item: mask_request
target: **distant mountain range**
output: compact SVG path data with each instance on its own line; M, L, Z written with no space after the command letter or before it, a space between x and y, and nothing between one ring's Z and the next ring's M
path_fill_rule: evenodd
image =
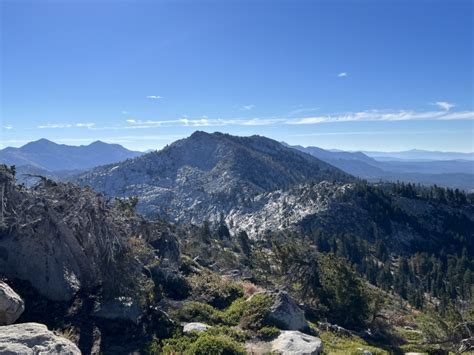
M29 177L39 175L47 177L54 180L63 180L68 178L83 171L97 166L125 160L136 157L142 154L141 152L131 151L118 144L109 144L99 141L94 142L88 145L74 146L55 143L46 139L42 139L28 143L20 148L8 147L0 151L0 163L16 166L17 178L19 182L29 185L37 181Z
M424 150L412 149L412 150L396 152L363 151L363 153L378 160L416 160L420 161L445 160L474 160L474 153L449 152L437 151L428 151Z
M143 153L128 150L120 145L116 144L109 144L99 141L94 142L88 145L74 146L54 143L46 139L42 139L29 143L19 148L8 147L0 151L0 162L8 165L25 166L30 166L45 171L53 172L70 170L85 170L96 166L124 160L138 156Z
M401 152L351 152L336 150L327 150L315 147L290 146L282 143L288 147L304 152L349 174L371 181L385 180L390 181L405 181L430 185L435 184L446 187L459 188L469 191L474 191L474 153L436 152L417 150L413 150ZM96 167L119 162L149 153L157 153L152 150L145 152L131 151L117 144L109 144L99 141L83 146L72 146L55 143L45 139L40 140L29 143L19 148L8 147L0 151L0 162L9 165L16 165L19 181L24 183L27 175L40 175L59 180L69 179L73 176Z
M455 188L460 188L469 191L474 190L474 161L470 160L433 160L421 159L421 157L448 157L444 154L452 154L453 157L469 157L469 153L452 153L417 151L411 151L396 153L373 153L376 154L387 154L384 158L379 158L370 157L365 152L356 152L334 151L326 150L316 147L291 146L291 147L312 155L352 175L371 181L385 180L390 181L404 181L429 185L436 184L440 186ZM418 156L420 160L409 159L403 160L394 156L391 161L388 154L399 154L398 156Z

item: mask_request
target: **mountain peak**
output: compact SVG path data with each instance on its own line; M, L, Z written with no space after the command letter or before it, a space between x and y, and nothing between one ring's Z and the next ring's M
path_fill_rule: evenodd
M33 142L40 143L52 143L56 144L55 143L45 138L41 138L36 141Z
M93 147L94 146L106 146L110 144L104 142L100 140L96 140L98 141L95 141L89 144L89 146Z
M217 132L211 133L196 131L189 137L173 143L163 150L144 155L131 161L97 168L80 176L77 181L81 184L90 185L95 189L108 195L145 195L146 205L141 205L141 211L150 214L172 213L171 217L176 220L193 220L198 223L214 214L227 211L235 200L245 200L259 193L286 189L292 186L308 182L331 181L352 181L353 177L326 163L312 156L284 146L274 140L260 136L242 137ZM193 210L194 212L183 216L180 211ZM200 201L199 206L194 203ZM207 206L212 206L210 211Z
M56 143L44 138L41 138L41 139L34 141L28 143L19 148L20 149L26 152L34 153L37 152L54 149L60 145Z
M35 141L30 142L24 145L23 147L30 146L37 146L39 145L44 146L49 145L54 146L58 145L58 144L45 138L42 138Z
M210 133L203 131L198 130L194 132L187 138L190 139L202 139L214 137L218 135L218 132Z

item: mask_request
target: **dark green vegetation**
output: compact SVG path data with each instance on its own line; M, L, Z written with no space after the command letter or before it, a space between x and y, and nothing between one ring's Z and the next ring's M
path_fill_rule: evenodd
M349 260L360 273L364 274L369 282L385 290L392 290L418 308L422 307L425 300L424 294L440 299L439 310L444 311L450 299L470 299L472 295L472 279L474 248L474 223L469 217L473 207L472 195L469 196L457 190L445 189L437 187L427 188L416 187L410 184L396 184L391 186L392 191L367 185L358 185L356 192L371 209L378 222L373 228L373 236L367 241L353 235L324 236L324 232L318 231L311 236L321 251L333 253ZM390 195L396 195L411 199L410 203L415 204L419 201L427 202L432 206L441 205L445 208L434 209L428 219L418 218L404 214L391 204ZM421 238L409 241L401 250L393 250L393 242L390 227L390 220L397 220L418 232ZM429 226L436 226L430 230Z
M315 320L322 317L328 318L333 323L339 324L353 329L362 328L369 316L369 294L365 293L363 283L357 276L345 260L329 254L322 254L308 248L308 244L289 242L285 244L275 243L273 249L276 262L280 269L280 275L286 283L293 285L300 298L305 300L309 305L313 305Z

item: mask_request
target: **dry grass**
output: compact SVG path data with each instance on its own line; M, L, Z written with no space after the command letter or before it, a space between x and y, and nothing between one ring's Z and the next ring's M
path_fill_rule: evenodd
M249 297L255 293L263 291L263 289L249 281L242 281L241 284L244 294L245 297Z

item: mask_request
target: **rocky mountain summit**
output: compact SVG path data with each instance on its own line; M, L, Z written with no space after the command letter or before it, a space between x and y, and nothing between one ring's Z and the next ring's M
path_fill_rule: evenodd
M287 188L309 181L318 182L326 180L333 181L353 181L352 177L324 162L309 155L284 146L273 140L260 136L238 137L220 133L210 134L198 131L188 138L176 142L159 151L150 153L126 162L99 167L79 176L76 181L84 186L88 186L107 195L120 197L139 196L138 208L147 215L167 217L175 221L201 223L206 219L217 219L221 213L226 214L237 205L245 205L249 198L261 193Z

